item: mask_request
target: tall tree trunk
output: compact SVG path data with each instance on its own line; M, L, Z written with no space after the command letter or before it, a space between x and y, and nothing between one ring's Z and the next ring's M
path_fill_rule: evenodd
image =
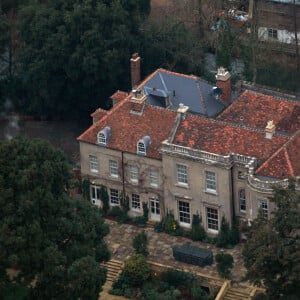
M294 26L295 45L296 55L296 61L297 71L299 74L300 70L299 53L298 38L297 18L297 10L296 1L294 0L293 2L294 6L293 10Z

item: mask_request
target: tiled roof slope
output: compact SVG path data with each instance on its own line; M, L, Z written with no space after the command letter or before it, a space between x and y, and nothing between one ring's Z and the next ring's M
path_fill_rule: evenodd
M99 120L101 118L105 115L106 115L108 111L100 108L99 108L91 114L91 117L95 118Z
M147 102L155 106L166 107L164 99L169 96L173 108L178 108L180 103L189 106L190 111L211 117L223 110L225 106L220 100L218 100L213 96L212 91L213 85L194 75L189 75L173 72L163 69L158 69L144 80L136 89L143 89L147 97Z
M263 94L252 91L246 90L220 115L219 115L217 119L237 123L241 123L256 128L265 128L268 121L273 120L276 127L276 131L279 131L291 134L300 129L300 102L293 101L285 99L281 99Z
M177 113L176 112L165 109L158 108L150 105L145 105L142 115L134 114L130 113L133 103L127 100L124 100L118 104L105 116L80 135L77 140L93 144L97 144L97 134L106 126L111 127L111 137L107 146L108 148L135 154L137 150L137 142L146 135L149 135L151 139L151 143L147 152L147 157L158 159L161 159L161 155L159 152L160 147L163 140L167 139L170 132L175 121Z
M236 153L257 158L260 164L270 157L275 151L288 141L288 137L280 135L274 135L271 141L265 138L265 132L261 130L257 130L231 124L221 121L217 121L210 119L198 117L188 114L186 118L178 128L173 141L175 144L222 155L227 155L231 153Z
M300 176L300 129L290 140L277 151L263 164L256 171L257 175L272 177L276 178L281 179L287 178L291 176Z

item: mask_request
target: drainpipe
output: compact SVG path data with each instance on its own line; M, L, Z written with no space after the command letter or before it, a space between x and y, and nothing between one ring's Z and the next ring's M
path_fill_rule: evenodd
M125 175L124 160L124 153L123 151L121 152L122 164L121 162L122 166L122 171L121 169L122 173L122 181L123 193L124 197L126 196L125 185Z

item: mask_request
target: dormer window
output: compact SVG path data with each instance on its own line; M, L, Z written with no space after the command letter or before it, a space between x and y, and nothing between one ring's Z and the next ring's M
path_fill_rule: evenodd
M106 126L104 129L99 132L98 131L97 139L97 143L100 145L104 145L106 146L108 142L110 137L111 129L109 126Z
M151 140L150 136L146 135L148 136L145 136L141 139L138 141L137 146L137 154L142 155L146 155L147 151L147 149L148 149L151 142Z

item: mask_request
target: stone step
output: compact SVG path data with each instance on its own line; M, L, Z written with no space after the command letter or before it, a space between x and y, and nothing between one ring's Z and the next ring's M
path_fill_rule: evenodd
M121 271L123 264L123 263L124 262L113 259L111 259L111 260L107 262L101 263L101 266L107 269L107 281L109 281L113 282L118 276Z
M155 224L159 223L157 222L152 220L148 220L146 224L147 227L150 228L154 228Z
M250 299L250 295L249 291L243 289L233 288L229 288L224 296L223 300L246 300Z

